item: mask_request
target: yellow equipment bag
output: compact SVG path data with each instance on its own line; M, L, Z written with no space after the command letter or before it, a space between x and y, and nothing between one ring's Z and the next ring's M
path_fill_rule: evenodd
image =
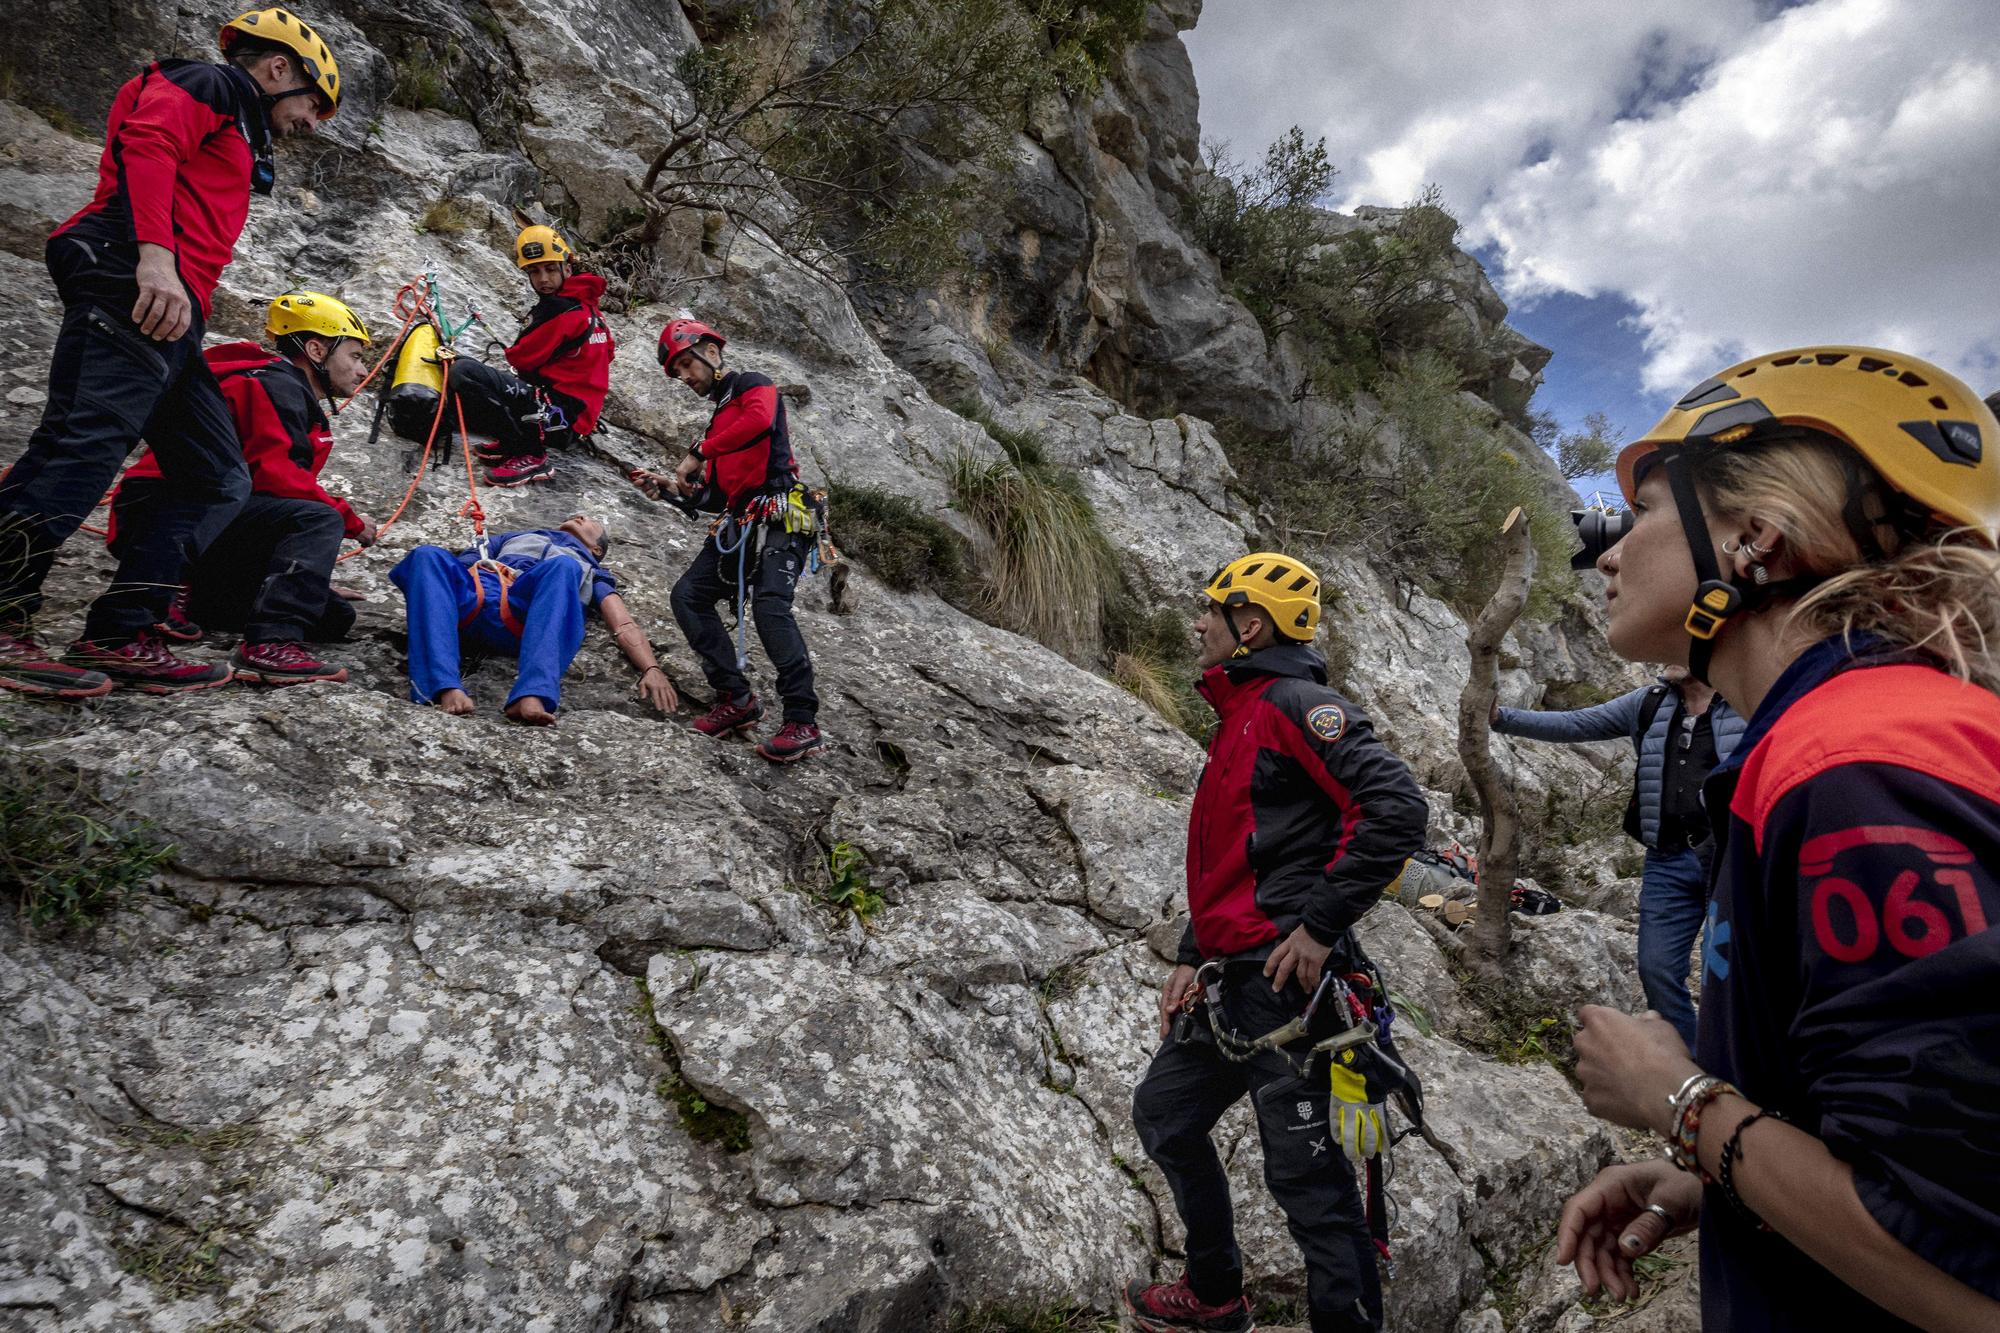
M412 326L404 338L397 356L388 397L390 423L397 434L420 443L429 433L437 412L443 379L439 353L439 338L436 326L427 319Z

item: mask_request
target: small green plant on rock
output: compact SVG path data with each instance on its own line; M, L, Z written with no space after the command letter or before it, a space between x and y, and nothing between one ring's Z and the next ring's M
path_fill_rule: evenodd
M459 235L471 230L481 222L481 215L474 207L452 197L440 197L430 203L416 221L415 228L420 234Z
M838 910L849 911L865 925L885 905L882 895L871 887L865 871L867 857L861 850L844 841L834 843L829 851L825 863L828 884L820 896L824 901Z
M684 1078L678 1055L659 1023L648 983L643 978L634 978L638 996L632 1012L644 1023L647 1044L657 1049L667 1069L656 1081L655 1090L661 1100L674 1108L681 1127L695 1141L714 1145L731 1154L740 1154L752 1147L748 1120L742 1113L710 1102Z
M155 837L151 823L129 818L106 803L73 771L12 744L12 738L0 735L8 743L0 749L0 890L15 896L21 914L32 928L86 928L106 915L124 894L149 882L172 859L175 849Z

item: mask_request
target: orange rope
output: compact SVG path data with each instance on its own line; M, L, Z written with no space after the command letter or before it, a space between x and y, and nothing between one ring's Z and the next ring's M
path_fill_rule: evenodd
M456 402L460 442L468 479L468 498L459 511L459 516L470 518L476 535L481 537L485 535L485 513L479 499L473 458L464 416L462 399Z
M438 405L415 473L401 500L392 513L377 529L377 542L400 517L423 479L436 435L444 417L446 403L449 397L450 358L441 358L442 371ZM363 554L369 547L358 547L337 557L336 564Z

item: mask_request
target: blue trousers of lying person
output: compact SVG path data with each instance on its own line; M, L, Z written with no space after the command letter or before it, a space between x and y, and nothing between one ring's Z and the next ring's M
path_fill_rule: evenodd
M527 696L537 696L552 713L559 705L560 681L580 648L585 634L585 610L575 562L560 558L544 559L522 571L506 590L505 604L519 632L503 621L500 576L490 568L468 569L459 557L442 547L423 545L413 548L389 573L406 598L411 699L432 704L446 689L462 689L461 649L517 657L519 666L508 704Z

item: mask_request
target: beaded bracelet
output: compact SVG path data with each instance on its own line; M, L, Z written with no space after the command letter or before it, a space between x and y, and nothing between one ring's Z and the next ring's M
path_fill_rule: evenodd
M1717 1180L1725 1199L1741 1216L1755 1223L1759 1230L1770 1231L1771 1227L1748 1206L1735 1188L1733 1177L1733 1166L1742 1156L1742 1135L1751 1124L1766 1118L1782 1121L1789 1119L1781 1111L1763 1109L1740 1120L1722 1149Z
M1685 1088L1676 1100L1673 1128L1667 1153L1669 1160L1678 1168L1698 1176L1706 1186L1714 1180L1700 1166L1697 1149L1700 1116L1704 1109L1717 1098L1726 1094L1737 1094L1737 1088L1721 1079L1713 1076L1704 1076Z

